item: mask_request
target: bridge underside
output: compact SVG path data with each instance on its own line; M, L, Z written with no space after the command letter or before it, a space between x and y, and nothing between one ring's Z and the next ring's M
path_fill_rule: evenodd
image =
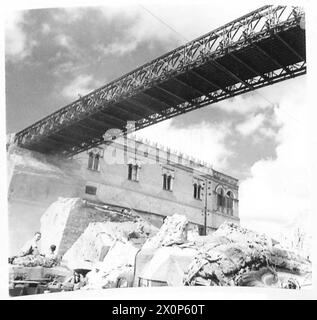
M306 74L305 30L301 26L299 21L292 22L278 27L268 32L263 30L248 39L241 38L231 46L229 45L222 49L218 48L216 53L205 51L203 58L197 63L189 63L187 67L178 63L173 73L151 81L117 97L103 100L98 96L92 112L90 105L91 97L84 97L76 102L72 110L66 107L59 112L65 112L66 122L47 117L34 125L20 132L17 136L18 145L44 153L62 153L69 155L80 152L100 143L103 139L104 133L111 128L117 128L127 132L134 131L186 112L247 92L291 78ZM79 113L77 108L87 108L90 112ZM127 127L127 121L135 121L135 127ZM173 64L173 56L170 57L169 64Z

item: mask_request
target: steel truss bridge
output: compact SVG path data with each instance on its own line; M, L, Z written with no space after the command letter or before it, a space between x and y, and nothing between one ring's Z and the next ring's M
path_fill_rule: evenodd
M117 128L126 133L141 129L164 120L259 88L302 75L306 73L305 24L305 16L303 10L298 7L274 6L264 6L237 19L146 64L94 91L37 122L16 134L15 141L19 146L44 153L59 153L67 155L73 155L97 145L104 141L103 135L110 128ZM127 121L134 121L134 126L127 126Z

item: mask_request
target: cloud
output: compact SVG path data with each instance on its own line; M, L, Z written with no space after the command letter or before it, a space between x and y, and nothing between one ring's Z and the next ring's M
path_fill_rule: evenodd
M239 14L242 15L250 11L250 4L245 4L233 5L223 12L223 3L212 3L182 3L182 5L171 3L167 4L151 3L147 3L144 5L124 5L110 5L98 8L109 22L113 23L117 20L130 20L132 23L125 31L124 35L113 43L98 48L105 54L123 54L133 52L141 43L146 41L150 45L153 41L157 40L163 43L171 43L170 50L191 40L209 32L218 27L222 24L236 18ZM222 11L222 15L217 15L210 19L210 11Z
M64 34L59 34L55 36L55 41L59 46L64 47L68 49L72 49L72 39L68 36Z
M186 128L177 128L171 125L171 120L167 120L165 121L141 130L137 132L138 136L145 138L179 151L211 164L217 170L226 168L228 157L232 155L230 149L226 147L225 139L230 132L230 123L216 123L212 124L204 122L198 125L189 126Z
M65 8L60 8L54 11L52 17L56 22L65 24L70 24L79 20L84 16L87 11L87 8L83 7L63 7Z
M117 54L122 56L123 55L129 53L133 51L137 48L138 42L139 41L134 41L130 40L127 42L115 42L110 44L106 46L99 44L96 46L96 50L97 50L104 55L113 55Z
M147 12L141 6L126 6L122 7L112 6L100 7L99 9L108 21L114 24L118 21L130 21L130 25L124 31L123 35L107 45L103 45L99 44L96 49L106 55L117 54L121 55L132 52L143 42L148 42L159 41L165 43L172 41L174 41L174 45L178 43L177 37L173 31L162 24L162 22L156 19Z
M276 130L271 129L273 128L267 127L260 127L262 128L258 128L260 129L258 130L261 135L268 138L275 138L276 136Z
M265 119L265 115L260 113L254 116L252 114L247 120L242 123L241 123L236 126L236 130L241 134L247 136L245 135L249 135L259 129L263 124Z
M260 231L275 235L285 227L289 222L294 220L297 216L305 214L310 211L310 195L307 183L308 179L308 156L306 122L306 116L308 109L305 99L305 83L303 78L298 78L294 82L290 82L282 87L280 85L279 96L279 108L274 109L278 122L283 125L278 134L279 144L276 150L277 156L275 160L269 159L263 159L257 162L252 166L251 171L252 176L244 181L240 183L240 212L241 224Z
M5 39L6 43L6 57L11 60L20 60L24 58L29 54L26 41L26 35L23 29L23 24L24 20L25 12L21 11L14 11L7 13L5 29L6 29L6 35Z
M82 96L87 94L92 91L97 87L101 86L100 82L95 79L94 79L92 75L79 75L70 83L66 86L65 86L61 92L63 96L67 98L76 99L78 99L79 95Z
M103 55L122 55L135 51L141 43L146 41L150 43L158 40L165 43L173 39L175 45L175 34L169 29L163 26L162 23L150 15L139 6L133 6L125 5L123 6L110 5L103 7L79 8L66 8L55 10L52 16L54 21L63 26L69 26L70 24L76 28L76 24L83 22L86 23L88 18L103 27L108 32L113 32L113 37L103 42L101 38L93 47L95 50ZM65 44L65 38L60 38L61 45Z
M262 110L274 108L275 104L271 100L266 98L265 95L258 92L252 92L237 96L230 99L225 100L219 103L215 104L215 107L227 112L228 113L237 113L242 115L257 112Z
M42 33L45 35L46 35L51 32L51 28L49 24L48 23L44 23L41 28Z

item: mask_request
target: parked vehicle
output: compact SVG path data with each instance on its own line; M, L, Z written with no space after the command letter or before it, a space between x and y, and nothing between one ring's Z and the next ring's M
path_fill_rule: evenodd
M182 286L185 273L187 270L190 263L197 252L194 248L183 248L179 246L175 246L173 247L161 247L155 250L151 249L141 250L136 254L135 263L134 281L132 285L140 287L165 286Z
M56 287L55 286L55 290L51 291L49 284L55 281L59 283L63 282L65 278L70 276L73 272L67 268L62 266L58 266L50 268L40 266L34 267L27 267L16 265L9 265L9 296L19 296L24 295L37 294L46 292L54 292L62 290Z

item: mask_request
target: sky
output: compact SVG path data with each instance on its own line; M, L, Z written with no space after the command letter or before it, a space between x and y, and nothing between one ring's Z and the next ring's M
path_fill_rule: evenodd
M220 2L209 5L205 3L186 3L182 5L172 4L166 10L166 5L153 4L95 7L41 9L7 13L5 41L6 95L6 133L16 132L89 92L115 79L141 65L258 7L257 3L252 4L240 2L236 5L232 2L226 7ZM205 107L138 131L137 135L170 147L212 164L215 169L236 177L240 180L239 211L242 225L276 236L279 232L284 231L300 216L310 215L308 182L307 126L306 75L297 78L276 84Z

